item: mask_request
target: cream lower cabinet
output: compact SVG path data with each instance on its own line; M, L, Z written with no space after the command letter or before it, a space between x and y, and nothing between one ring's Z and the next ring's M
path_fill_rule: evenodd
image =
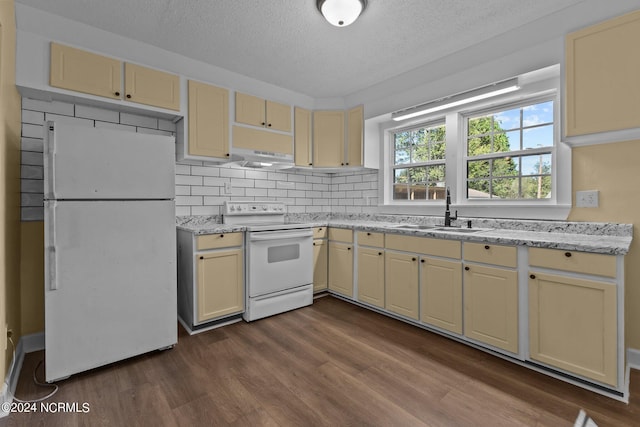
M462 266L460 261L446 260L428 257L422 257L420 261L420 321L438 327L457 334L462 334L463 327L462 304Z
M390 311L409 318L419 320L419 298L418 255L403 253L392 251L385 251L385 308Z
M314 293L324 291L328 289L328 243L326 239L326 227L315 227L313 231L314 232L313 249L314 270L313 281L313 289Z
M615 256L542 249L530 249L529 294L529 343L531 359L617 388L619 382L618 325L617 285L614 279L616 275L616 261ZM605 277L578 277L562 271L552 272L536 270L536 266L551 266L569 272L574 271L587 274L598 274Z
M328 235L329 240L328 245L328 268L329 272L328 277L328 289L348 297L353 298L354 267L353 246L353 234L352 230L333 228L328 228Z
M227 233L196 236L188 231L178 230L178 317L190 333L233 315L241 314L244 310L244 274L243 233Z
M385 308L385 274L384 237L383 233L359 232L357 234L358 247L357 258L357 296L359 301L381 308Z

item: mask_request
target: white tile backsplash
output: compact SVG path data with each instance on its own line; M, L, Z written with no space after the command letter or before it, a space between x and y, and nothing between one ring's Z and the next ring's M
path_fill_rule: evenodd
M181 161L176 164L176 215L220 215L223 201L234 200L275 200L285 202L289 213L374 213L377 204L378 171L368 171L331 174L313 171L278 170L274 171L213 165L200 161ZM176 124L168 120L105 109L99 107L61 102L48 102L23 98L21 150L22 154L21 168L22 174L22 221L43 221L43 172L42 159L44 127L44 120L63 120L90 126L114 128L127 131L170 135L176 132ZM231 194L225 194L225 184L231 184Z

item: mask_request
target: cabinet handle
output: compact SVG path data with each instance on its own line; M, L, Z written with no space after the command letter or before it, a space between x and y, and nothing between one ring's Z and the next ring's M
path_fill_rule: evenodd
M464 267L465 271L469 271L470 269L470 267L466 266Z
M416 258L414 257L413 256L412 261L416 261Z
M117 91L113 94L115 94L115 96L120 96L120 92Z
M313 242L313 246L316 246L316 244L317 243Z
M530 279L534 279L537 277L533 274L530 274Z
M126 97L126 98L130 99L132 97L131 94L127 94Z
M229 157L230 155L230 153L226 153L226 155L224 156Z
M369 232L367 232L367 236L370 236L372 234Z
M263 127L266 123L265 122L261 122L261 124Z
M223 238L224 236L224 234L220 234L220 238Z
M346 164L342 163L340 164L343 166Z
M378 254L380 257L383 253L382 252L378 252Z
M204 256L200 256L199 259L203 260L204 258Z
M310 165L310 166L314 164L312 163L307 164Z
M324 229L321 227L317 230L321 231Z
M266 126L270 127L273 125L270 123Z
M570 252L565 252L565 257L571 257L572 255L572 253Z
M351 250L351 247L347 247L347 250Z
M488 249L489 251L490 247L489 245L485 245L484 247L487 251Z
M349 165L349 162L346 162L346 165Z
M422 258L420 262L423 263L426 261L423 259Z

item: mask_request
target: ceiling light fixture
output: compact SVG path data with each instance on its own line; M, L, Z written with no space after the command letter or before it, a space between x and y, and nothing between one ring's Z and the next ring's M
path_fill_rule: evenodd
M353 23L360 15L366 6L366 0L317 0L317 8L329 23L338 27L344 27Z
M399 121L423 115L461 105L503 94L515 91L519 89L518 81L517 77L507 80L464 92L441 99L433 101L410 108L392 113L392 120Z

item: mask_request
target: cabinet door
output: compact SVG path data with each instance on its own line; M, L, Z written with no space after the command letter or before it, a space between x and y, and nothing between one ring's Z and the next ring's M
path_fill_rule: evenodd
M462 334L462 266L460 261L450 261L425 257L421 259L420 291L421 297L421 321L447 330L455 333Z
M147 105L179 111L180 109L180 79L178 75L168 73L156 70L129 63L125 63L125 98L127 100Z
M613 386L617 386L617 331L616 288L614 284L540 273L530 275L529 284L529 317L530 353L531 359Z
M286 132L291 132L291 106L267 100L266 103L266 127L270 129Z
M296 166L312 166L311 151L311 111L297 107L294 110L294 144L295 162Z
M329 281L328 285L329 289L349 297L353 297L353 254L352 245L338 242L329 242Z
M364 123L363 112L363 107L359 106L347 112L347 154L346 165L353 166L362 166L363 162L363 145L364 141L363 136Z
M50 82L51 86L120 100L122 63L114 59L55 43L51 43L50 74Z
M229 156L229 114L228 110L229 94L228 90L190 80L188 84L188 145L189 155L223 158Z
M565 133L570 136L640 127L640 78L640 52L637 48L637 44L640 39L640 10L567 35L566 42L565 80L566 84L566 126Z
M344 164L344 111L316 111L313 115L313 162L315 167L338 167Z
M328 274L328 245L326 240L322 239L316 239L313 243L313 256L314 264L313 287L314 292L322 291L328 288L327 278Z
M257 97L237 92L235 93L235 121L239 123L249 124L250 125L263 127L266 125L265 114L265 100Z
M384 271L384 253L381 249L358 247L358 281L358 300L364 302L374 305L384 309L385 278Z
M197 284L198 294L197 321L202 322L231 314L242 312L244 308L244 297L243 258L242 249L236 249L197 255Z
M385 254L385 308L390 311L417 320L419 319L418 305L419 301L418 276L418 256L416 255L391 252L387 251Z
M517 272L513 270L475 265L466 265L464 270L464 334L469 337L488 344L514 353L518 353L518 295Z

